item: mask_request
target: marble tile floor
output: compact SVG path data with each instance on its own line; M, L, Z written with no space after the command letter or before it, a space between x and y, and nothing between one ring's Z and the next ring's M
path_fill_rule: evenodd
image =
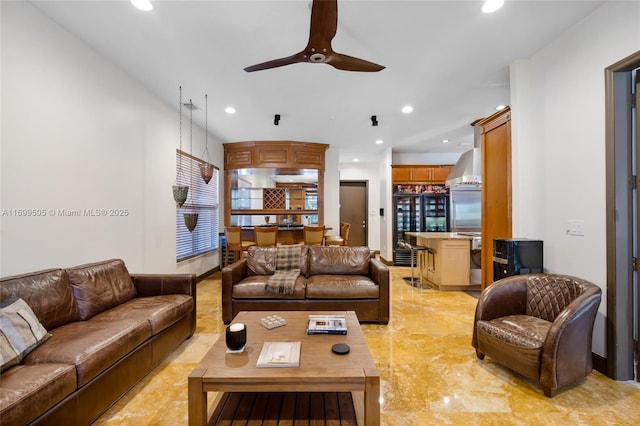
M409 268L391 266L391 319L388 325L363 324L363 330L381 375L381 425L618 425L640 425L640 384L632 382L616 382L595 371L581 384L550 399L544 396L539 386L486 359L478 361L470 342L476 299L465 293L412 288L402 277L409 275ZM101 417L94 425L187 425L187 376L225 328L221 319L220 272L198 284L197 328L194 336L183 344Z

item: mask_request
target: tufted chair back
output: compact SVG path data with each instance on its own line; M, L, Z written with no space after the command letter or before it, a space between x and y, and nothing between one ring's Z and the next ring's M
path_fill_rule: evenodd
M532 275L527 281L527 294L526 315L533 316L551 322L555 320L558 314L568 306L573 301L585 291L585 281L576 279L573 277L551 274L543 274L539 275Z

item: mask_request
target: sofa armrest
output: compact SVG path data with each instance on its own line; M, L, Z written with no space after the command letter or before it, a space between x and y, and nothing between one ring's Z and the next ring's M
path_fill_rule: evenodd
M476 306L472 338L472 346L477 349L478 348L477 335L477 322L480 320L489 321L498 318L511 315L524 315L526 311L527 287L527 275L515 275L495 282L481 292Z
M569 304L556 318L551 326L544 342L541 357L540 382L545 390L552 396L552 390L556 389L564 384L573 382L589 374L592 370L592 338L595 319L601 300L601 291L598 287L589 289Z
M245 258L243 258L227 266L222 269L222 297L223 319L223 323L229 323L233 318L233 307L232 302L233 286L238 283L247 276L247 262Z
M385 324L389 321L390 304L389 299L390 295L389 278L389 270L387 266L383 264L379 259L371 258L369 265L369 276L379 287L379 319L380 323Z
M192 296L195 304L196 294L196 276L193 274L130 274L136 288L138 297L145 297L172 294L184 294Z

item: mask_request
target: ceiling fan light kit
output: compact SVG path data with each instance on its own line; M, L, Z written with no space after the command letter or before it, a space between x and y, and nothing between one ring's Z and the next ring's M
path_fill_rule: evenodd
M269 69L299 63L324 63L332 66L337 69L347 71L372 72L380 71L386 67L361 59L335 52L330 44L336 35L338 14L337 9L337 0L313 0L311 11L310 33L307 45L303 51L290 56L265 62L244 68L245 72L251 72Z

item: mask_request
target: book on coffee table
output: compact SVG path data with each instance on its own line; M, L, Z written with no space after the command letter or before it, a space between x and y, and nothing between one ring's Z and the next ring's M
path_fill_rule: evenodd
M266 342L264 343L256 365L258 367L299 367L301 342Z
M347 325L346 318L342 315L309 315L307 330L307 334L330 334L347 335Z

